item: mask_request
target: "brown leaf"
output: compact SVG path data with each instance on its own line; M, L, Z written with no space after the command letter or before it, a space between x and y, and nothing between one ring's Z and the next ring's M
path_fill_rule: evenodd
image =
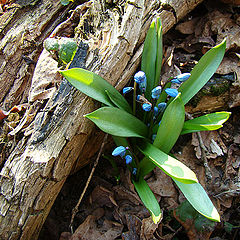
M126 240L128 239L135 240L139 240L141 224L142 224L140 219L137 216L129 214L126 214L126 220L128 228L129 231L122 234L122 239Z
M221 156L227 153L227 147L226 147L217 131L205 131L200 133L201 134L202 140L207 151L206 156L208 158L216 158L217 156ZM196 155L198 159L201 159L201 151L198 138L196 133L193 133L192 136L193 136L192 141L192 145L195 146Z
M141 240L152 240L156 239L153 234L154 234L154 233L158 227L158 224L156 224L153 222L151 217L147 218L146 218L142 220L141 233Z
M162 170L156 167L154 170L154 176L150 178L147 182L153 193L159 195L157 196L166 197L173 197L177 195L176 189L175 188L170 177L165 174Z
M186 21L182 23L180 23L176 26L176 30L177 30L183 34L192 34L194 33L196 28L196 24L199 20L199 18L193 18L193 19Z
M57 91L57 87L56 83L60 82L62 78L60 74L58 72L58 62L53 59L50 54L50 53L45 50L43 50L42 54L41 54L36 66L32 80L32 83L29 95L29 102L33 102L37 100L41 100L51 98L52 95Z
M99 206L104 206L113 207L113 205L116 205L116 201L114 199L113 192L112 192L105 188L101 186L96 186L98 187L95 187L91 194L91 202L98 205Z
M91 215L89 215L85 220L77 229L70 239L71 240L88 240L92 239L105 240L114 239L121 235L121 234L123 227L121 224L112 221L106 220L103 222L102 226L98 226L100 225L96 223L96 217Z

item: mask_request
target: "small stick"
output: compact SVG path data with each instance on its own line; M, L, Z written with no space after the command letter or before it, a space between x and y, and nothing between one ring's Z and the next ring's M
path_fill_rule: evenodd
M77 214L79 206L84 196L89 184L91 180L93 175L96 168L101 155L105 144L107 140L108 134L106 134L104 138L99 151L96 159L93 166L90 174L87 181L83 191L78 201L78 202L75 207L72 211L72 215L71 220L69 227L71 231L72 235L73 233L73 222L76 214Z
M207 150L203 142L200 132L197 132L197 135L199 143L201 150L201 158L203 162L203 164L205 168L205 173L207 178L207 182L208 181L212 179L212 175L211 170L208 164L208 161L206 155Z
M201 159L203 163L205 169L205 173L206 175L207 181L210 181L212 179L212 175L211 170L208 164L208 161L206 155L207 150L203 142L202 137L200 132L196 132L199 143L200 148L201 152ZM187 118L189 119L193 119L192 115L188 113L186 113Z

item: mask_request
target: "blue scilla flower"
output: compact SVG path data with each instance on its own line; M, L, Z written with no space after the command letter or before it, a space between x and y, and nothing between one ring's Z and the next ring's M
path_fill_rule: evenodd
M157 116L159 112L158 106L157 108L155 105L154 110L154 116Z
M139 84L140 91L143 93L145 92L146 88L147 81L145 73L142 71L137 72L134 76L134 81Z
M167 105L167 104L168 103L162 102L158 104L158 108L160 112L163 112L165 109Z
M126 149L128 149L123 146L118 146L120 147L115 148L113 152L112 153L113 156L119 156L124 157L126 153Z
M132 91L133 89L133 87L124 87L123 90L123 94L126 94Z
M130 164L132 161L132 157L129 155L127 155L125 156L126 164Z
M138 174L137 173L137 168L133 168L132 173L134 175Z
M191 75L190 73L184 73L179 75L173 78L176 79L181 82L183 82L187 80Z
M155 87L152 91L152 95L151 95L153 99L158 99L160 95L161 91L161 86L159 86Z
M143 102L143 96L141 95L137 95L136 100L140 102Z
M152 104L146 103L145 102L142 106L143 110L147 112L150 111L151 111L152 106L150 105Z
M177 78L175 78L171 80L172 83L181 84L181 80L180 82Z
M177 89L170 88L166 88L165 91L168 95L172 97L176 97L178 94L178 93Z
M144 72L142 71L137 72L134 76L134 81L139 84L145 82L146 82L146 76Z

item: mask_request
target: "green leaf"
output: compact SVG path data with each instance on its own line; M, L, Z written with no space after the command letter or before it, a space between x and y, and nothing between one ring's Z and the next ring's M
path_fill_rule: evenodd
M154 88L155 76L155 70L157 51L157 38L156 25L153 21L148 31L144 44L143 53L142 55L141 68L142 71L145 72L147 80L147 84L145 96L146 98L150 98L152 89Z
M145 176L153 170L156 166L150 159L145 156L140 162L139 167L140 176L144 177Z
M60 59L61 59L64 64L66 64L73 60L75 54L77 50L77 44L75 40L73 39L64 37L59 40L59 50L58 54Z
M189 120L185 122L181 133L182 135L188 133L196 132L201 131L206 131L215 130L220 128L223 126L222 124L227 121L231 114L230 112L214 112L216 113L207 114L197 118Z
M108 90L105 90L107 95L108 95L109 99L118 107L123 110L128 111L126 112L132 113L132 112L131 108L125 98L120 94L116 94L114 93L113 95L113 92L109 92Z
M145 206L149 211L155 224L157 224L162 218L162 213L158 202L155 197L153 193L146 182L143 178L140 178L139 181L133 181L133 183L137 192L140 197L140 198Z
M198 183L188 184L183 183L174 179L173 178L174 181L187 199L194 208L201 214L207 218L214 221L220 222L220 217L217 211L201 184Z
M94 73L80 68L72 68L72 69L61 71L59 71L72 85L85 94L92 98L105 104L109 106L115 106L113 102L109 99L108 94L111 96L115 95L114 100L115 103L117 103L117 106L121 106L121 108L129 112L131 112L129 105L123 96L109 83L101 77ZM107 95L106 90L108 93Z
M128 140L127 142L127 138L116 136L112 136L112 137L114 141L117 146L121 146L128 147L129 145Z
M191 75L189 79L180 86L179 90L182 94L182 99L184 103L184 105L203 87L216 71L222 60L225 52L226 45L226 41L225 39L222 43L216 46L210 50L200 59L198 63L193 69L191 72Z
M182 130L183 124L184 124L185 114L185 110L183 102L181 98L181 94L179 92L179 94L167 107L164 113L159 127L158 130L156 138L154 141L153 145L155 146L164 152L167 153L170 151L176 142Z
M163 52L162 37L162 27L160 18L157 18L156 22L157 34L157 49L156 64L155 68L156 70L155 77L155 81L154 86L160 85L159 84L160 77L161 73L162 61Z
M146 156L158 167L171 177L181 182L186 183L197 183L198 181L194 172L185 165L176 159L168 155L157 148L151 144L145 141L139 141L138 146L141 152ZM141 168L141 164L140 162L140 166Z
M104 107L86 115L85 116L92 121L103 131L112 135L123 137L138 137L143 138L147 136L148 130L147 126L141 121L137 118L123 110L117 108L111 107Z
M183 103L180 96L182 94L179 94L168 106L164 113L159 127L158 128L157 135L153 145L162 151L166 153L168 153L174 145L178 138L181 132L184 123L185 115L185 111ZM144 157L140 164L141 171L141 175L144 176L150 172L155 168L155 164L152 163L148 158Z

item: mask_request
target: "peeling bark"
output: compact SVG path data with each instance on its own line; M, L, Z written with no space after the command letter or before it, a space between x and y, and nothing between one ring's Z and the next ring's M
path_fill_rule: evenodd
M39 48L42 49L42 41L60 21L59 15L64 15L67 11L62 8L59 1L31 1L36 5L23 7L19 5L1 18L11 18L12 22L7 20L0 25L1 39L0 47L1 51L0 61L2 65L0 75L1 106L7 110L13 106L28 100L29 108L26 112L24 118L29 128L23 125L11 133L18 139L24 134L12 150L5 162L1 172L0 185L0 239L37 239L40 230L61 188L71 171L79 168L88 163L100 146L103 135L96 131L92 123L82 117L85 114L90 112L97 107L93 101L69 85L65 79L54 89L54 93L45 100L40 99L30 102L28 97L34 89L33 83L36 79L47 58L40 57L35 70L33 64L27 64L22 57L24 54L36 62L38 58ZM116 5L108 5L101 1L88 2L77 7L69 18L55 29L54 33L59 36L64 36L64 32L71 30L78 18L78 25L75 29L75 36L79 44L83 38L85 45L81 43L82 51L79 59L74 59L75 63L99 74L119 90L126 84L139 65L145 36L152 20L157 16L161 16L163 27L163 33L167 32L174 24L199 4L203 0L168 1L168 5L156 0L135 0L133 1L121 1ZM88 46L88 56L83 55ZM20 17L13 20L12 15ZM30 110L32 110L32 118L30 118ZM33 82L31 78L34 70ZM43 51L42 55L47 53Z

